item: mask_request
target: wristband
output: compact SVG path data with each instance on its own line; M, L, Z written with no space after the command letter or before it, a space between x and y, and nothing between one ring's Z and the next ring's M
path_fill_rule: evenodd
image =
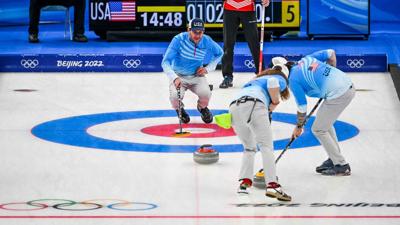
M271 103L273 105L277 105L281 102L274 103L272 100Z

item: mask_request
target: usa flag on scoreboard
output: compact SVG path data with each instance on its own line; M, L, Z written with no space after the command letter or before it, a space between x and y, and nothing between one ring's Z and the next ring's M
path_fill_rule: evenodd
M111 16L111 21L135 21L136 19L136 5L135 1L111 1L110 3L109 1Z

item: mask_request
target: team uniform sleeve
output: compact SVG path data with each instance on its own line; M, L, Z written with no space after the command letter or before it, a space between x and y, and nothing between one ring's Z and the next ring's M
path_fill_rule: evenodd
M174 71L172 65L173 60L177 57L178 53L179 46L180 42L178 37L176 36L175 36L169 45L164 55L161 65L168 78L170 79L170 82L172 82L178 77L176 73Z
M293 94L298 108L298 112L302 113L306 113L307 111L307 101L305 93L301 85L295 82L291 82L289 85L289 87Z
M209 63L206 67L207 72L210 72L215 70L217 65L220 61L223 55L223 51L221 47L214 41L209 37L208 36L209 43L208 41L210 51L212 52L212 57Z
M272 77L268 79L267 84L267 88L278 88L280 87L279 82L279 80L277 78L273 77Z
M307 56L313 57L319 60L320 61L325 62L332 56L335 51L332 49L326 49L328 50L323 50L315 52Z

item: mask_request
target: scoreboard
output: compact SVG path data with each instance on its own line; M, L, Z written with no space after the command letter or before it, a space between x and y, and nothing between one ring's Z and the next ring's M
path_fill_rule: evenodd
M223 0L121 0L89 0L89 28L97 34L104 38L108 31L118 32L119 31L152 35L159 33L166 33L175 34L186 30L188 21L196 17L202 18L205 22L206 30L207 33L218 33L222 35L223 19ZM266 30L287 31L299 30L300 24L300 0L271 0L270 6L266 8L265 18L260 18L262 9L261 0L256 0L256 10L257 20L260 26L262 19L264 19Z
M298 30L300 25L300 5L299 0L276 0L274 1L272 0L270 4L266 9L264 21L265 23L265 27L289 28L291 29ZM223 22L223 2L214 0L186 0L186 13L188 21L195 17L201 17L205 22L205 26L211 28L222 28ZM256 10L257 20L259 24L262 20L261 16L262 6L261 1L256 1Z

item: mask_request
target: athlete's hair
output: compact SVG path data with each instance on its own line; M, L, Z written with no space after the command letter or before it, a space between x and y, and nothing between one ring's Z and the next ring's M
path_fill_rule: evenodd
M263 71L262 71L258 74L257 74L256 78L262 77L265 76L278 75L284 78L286 82L287 86L286 87L283 91L280 92L281 98L282 100L286 100L289 99L290 95L290 93L288 87L289 82L288 79L284 73L280 70L282 68L278 66L277 66L272 69L267 69Z
M289 71L289 75L290 75L290 71L293 66L297 65L297 62L293 61L289 61L284 65L286 65Z

